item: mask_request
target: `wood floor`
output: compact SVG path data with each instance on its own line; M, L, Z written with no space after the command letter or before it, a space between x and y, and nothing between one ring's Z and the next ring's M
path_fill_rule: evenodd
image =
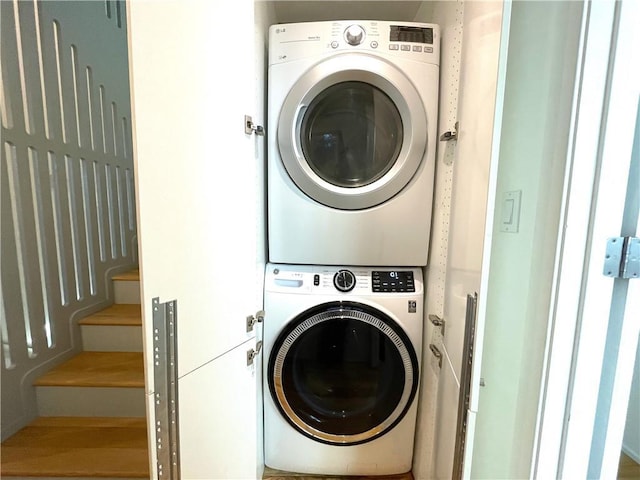
M640 480L640 464L637 463L632 459L625 454L623 452L621 455L617 479L620 480L624 480L631 479Z
M72 466L72 473L79 477L99 476L104 477L128 477L149 478L147 445L145 419L141 418L128 419L67 417L63 418L49 417L39 419L2 444L1 459L1 476L31 476L35 474L52 477L63 474L68 475ZM352 476L348 477L304 474L285 472L265 467L263 480L415 480L411 473L387 476ZM640 480L640 466L627 456L622 453L617 480Z
M386 476L350 476L348 477L302 474L280 471L265 467L265 471L263 476L263 480L353 480L414 480L413 474L409 473L400 475ZM622 452L620 459L618 475L616 480L640 480L640 465Z

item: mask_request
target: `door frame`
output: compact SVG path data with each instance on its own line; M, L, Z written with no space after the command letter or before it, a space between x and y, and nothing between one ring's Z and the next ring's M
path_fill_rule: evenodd
M616 478L640 323L628 312L640 310L640 283L608 278L602 274L607 237L637 234L637 211L631 233L623 231L623 218L637 115L640 74L640 62L630 49L640 41L635 26L640 20L640 8L634 1L590 2L585 4L580 68L576 80L576 95L572 117L572 138L565 184L562 226L558 240L553 300L550 306L545 372L539 406L536 446L532 460L531 478L591 477Z

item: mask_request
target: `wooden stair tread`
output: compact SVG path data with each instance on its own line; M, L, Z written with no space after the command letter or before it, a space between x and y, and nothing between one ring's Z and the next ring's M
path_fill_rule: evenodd
M100 325L123 326L142 326L141 304L114 304L79 321L79 325Z
M138 268L128 271L119 273L112 276L112 280L121 281L138 281L140 280L139 275L139 270Z
M147 435L145 418L77 417L41 417L30 424L2 443L0 473L3 477L8 476L35 477L39 476L58 477L114 477L149 478Z
M139 352L81 352L81 353L43 375L33 383L37 386L100 387L111 387L140 388L144 387L144 377L143 354Z

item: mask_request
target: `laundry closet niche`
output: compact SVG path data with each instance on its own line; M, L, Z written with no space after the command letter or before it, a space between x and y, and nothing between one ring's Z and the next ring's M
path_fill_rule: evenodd
M429 261L424 270L426 298L421 381L413 470L414 478L449 478L465 457L465 474L470 474L472 445L463 450L458 433L458 401L462 377L465 324L469 296L479 292L483 269L483 245L493 218L496 166L492 160L499 135L493 125L501 125L506 44L504 25L509 25L509 2L303 1L264 1L237 0L230 2L128 2L138 205L150 444L157 444L156 380L154 376L154 301L177 303L177 358L178 414L179 464L183 478L259 478L263 475L262 443L260 323L247 330L246 319L261 310L264 266L267 261L265 215L265 138L244 131L245 115L252 116L250 125L275 128L266 124L268 26L277 23L346 19L414 21L439 24L441 31L440 86L438 134L457 133L457 141L438 141ZM520 412L525 419L535 418L538 395L532 395L532 411ZM428 319L429 314L445 319L445 333ZM531 462L530 452L510 453L521 463ZM163 452L152 448L152 472ZM441 354L442 362L431 352L430 345ZM560 16L552 27L561 32ZM479 374L474 373L473 383L479 385Z
M414 478L448 478L452 475L457 425L459 384L461 373L466 301L465 292L473 293L479 290L489 177L502 21L502 2L301 2L256 2L257 17L264 13L264 24L347 19L409 21L439 24L441 31L441 39L438 136L455 131L457 122L460 126L460 140L447 142L429 138L437 143L436 164L429 261L424 270L426 295L421 383L413 469ZM446 336L428 320L429 313L446 319ZM443 356L442 367L428 346L434 345ZM459 157L468 154L467 162ZM449 237L461 234L460 239Z

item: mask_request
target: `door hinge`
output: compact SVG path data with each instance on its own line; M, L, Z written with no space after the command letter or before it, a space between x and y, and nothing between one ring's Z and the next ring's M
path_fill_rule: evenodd
M445 334L445 328L446 324L445 320L434 314L429 314L428 317L432 324L435 326L441 327L441 333L443 337Z
M256 344L256 348L248 350L246 354L247 363L247 367L253 364L255 358L260 352L262 348L263 342L259 340Z
M440 141L450 141L457 140L458 136L458 128L459 124L457 121L454 126L454 129L446 132L442 134L439 138Z
M429 344L429 348L438 361L438 364L439 368L442 368L442 364L443 356L440 350L433 344Z
M256 323L261 323L263 322L265 317L265 313L263 310L259 310L255 315L250 315L246 317L246 330L247 332L251 332Z
M603 274L608 277L625 279L640 278L640 238L634 237L614 237L608 239L605 254Z
M263 126L258 125L254 124L251 116L245 114L244 119L244 123L245 121L244 128L245 134L250 135L254 133L260 136L264 136L265 131Z

